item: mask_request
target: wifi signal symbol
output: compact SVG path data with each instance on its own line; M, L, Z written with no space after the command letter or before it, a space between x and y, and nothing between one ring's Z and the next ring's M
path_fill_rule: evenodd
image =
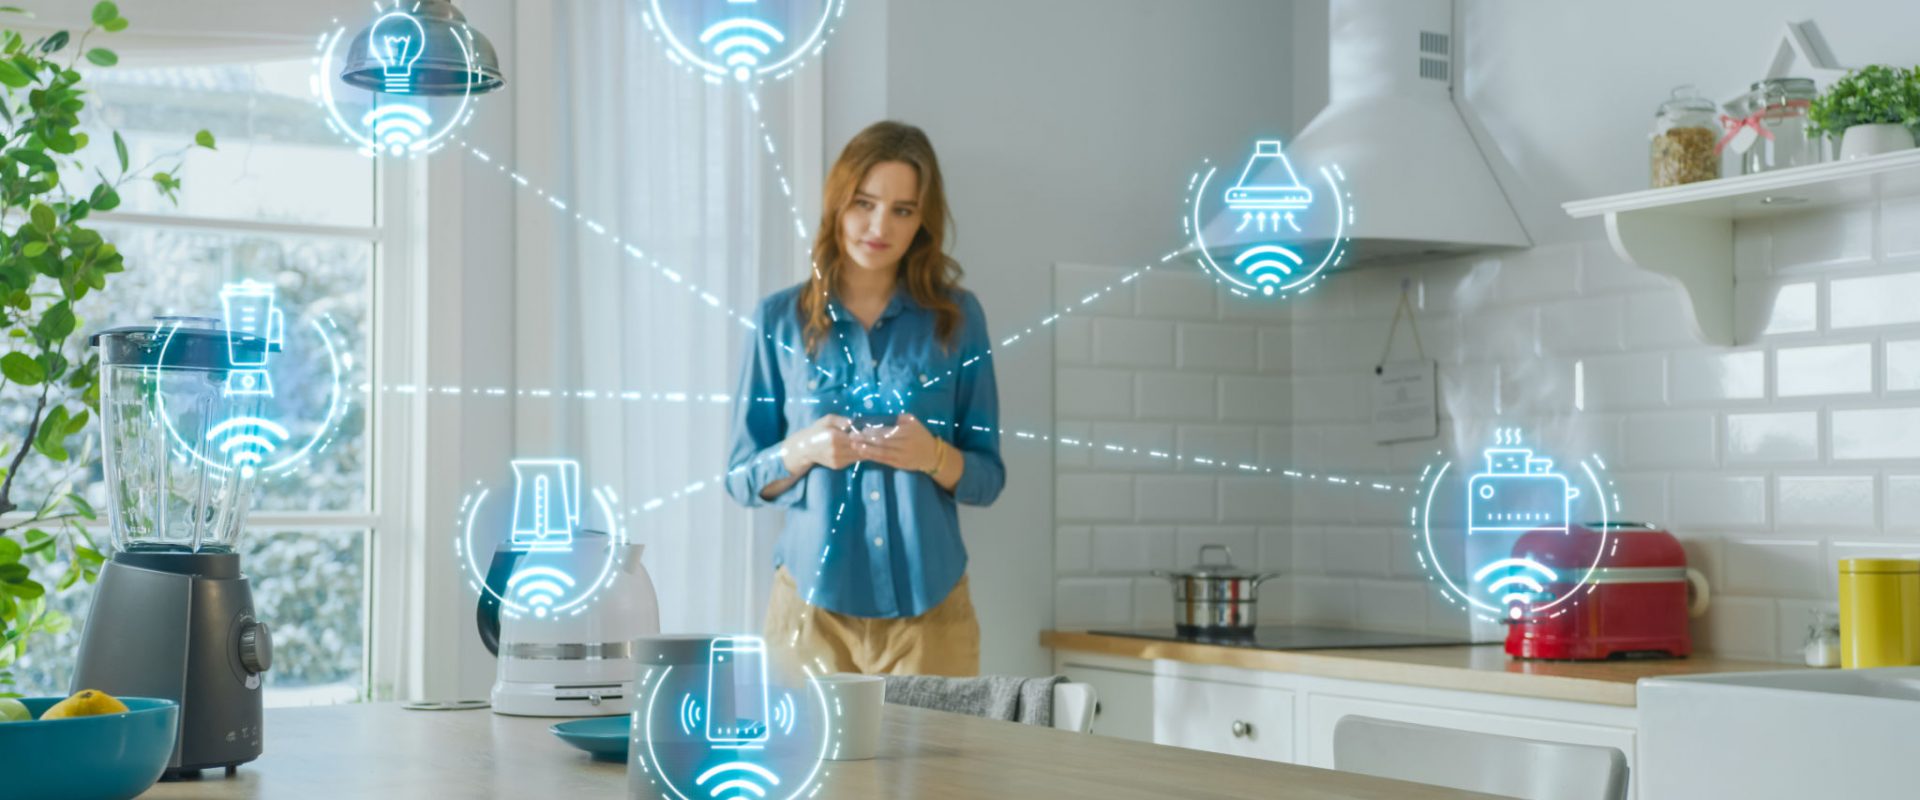
M371 128L371 139L377 148L385 148L393 155L401 155L425 136L432 123L430 115L422 108L402 103L392 103L375 107L362 117L362 125Z
M1545 594L1544 582L1556 582L1559 577L1555 571L1529 558L1514 557L1497 560L1482 567L1473 576L1473 583L1485 583L1485 592L1507 608L1510 619L1519 619L1523 612L1522 607Z
M267 455L276 449L276 440L285 441L289 436L287 429L267 419L249 416L239 416L225 420L209 430L205 438L210 442L218 442L218 449L232 467L240 471L243 477L251 477Z
M774 725L780 727L783 735L791 734L795 721L795 706L791 693L783 693L780 702L773 707L771 716Z
M1276 245L1262 245L1246 249L1234 259L1235 266L1242 269L1262 290L1265 295L1272 295L1276 285L1284 282L1285 276L1291 276L1295 268L1304 265L1304 259L1290 249Z
M731 17L711 25L698 37L701 44L709 49L733 74L736 79L743 82L749 79L758 65L772 54L774 45L785 43L786 37L780 30L761 20L749 17Z
M508 593L532 609L536 617L545 617L558 600L567 594L567 590L575 585L575 580L561 570L544 566L535 566L520 570L508 579L507 586Z
M691 736L698 730L703 730L704 713L699 702L690 694L683 694L679 717L680 724L684 733Z
M762 766L744 761L732 761L710 768L695 779L695 785L708 789L709 797L715 800L757 800L766 796L768 792L755 778L771 786L778 786L780 781L774 773ZM714 784L710 787L706 787L710 780Z

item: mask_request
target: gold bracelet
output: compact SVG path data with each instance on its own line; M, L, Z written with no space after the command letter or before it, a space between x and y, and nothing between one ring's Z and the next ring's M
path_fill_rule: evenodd
M944 465L947 448L940 440L936 439L936 445L937 453L936 462L933 468L926 473L932 478L937 479Z

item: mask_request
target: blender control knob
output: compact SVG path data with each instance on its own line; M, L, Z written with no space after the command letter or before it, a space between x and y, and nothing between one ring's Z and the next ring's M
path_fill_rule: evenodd
M251 673L257 674L267 672L271 665L271 638L268 626L264 623L253 621L244 622L240 634L240 647L239 654L242 665Z

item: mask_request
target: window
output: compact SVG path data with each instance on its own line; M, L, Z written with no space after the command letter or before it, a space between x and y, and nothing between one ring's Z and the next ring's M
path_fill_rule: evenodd
M375 474L371 432L381 404L374 375L376 274L385 270L383 241L405 209L377 198L406 197L391 186L403 176L385 173L322 124L308 93L311 62L302 60L216 66L99 70L93 77L87 129L97 135L87 157L103 162L115 158L103 131L118 128L136 166L154 160L168 168L195 129L207 128L217 136L219 151L190 150L180 171L185 184L177 207L143 187L124 188L122 208L96 219L99 229L125 253L128 270L111 278L106 291L84 301L80 314L89 329L144 323L158 313L219 317L218 292L223 284L244 278L273 283L286 314L289 342L297 327L324 318L339 335L336 360L347 368L335 437L297 470L263 485L256 494L241 552L258 613L272 627L275 661L264 682L268 706L348 702L368 695L374 541L396 533L381 511L380 475ZM15 670L19 691L29 694L65 694L91 589L82 584L54 601L74 618L75 630L36 639ZM284 415L317 426L326 409L311 406L328 393L313 385L295 392L276 386L276 401L309 406L283 409ZM303 372L290 366L276 367L276 381L332 383L329 360ZM97 469L75 477L77 488L104 509L105 498ZM95 536L104 549L110 539L104 517Z

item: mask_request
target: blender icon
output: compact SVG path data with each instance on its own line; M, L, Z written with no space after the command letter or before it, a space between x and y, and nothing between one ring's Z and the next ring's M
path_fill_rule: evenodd
M272 397L273 391L267 367L268 353L282 349L284 339L284 319L282 311L276 307L276 288L270 284L249 279L224 286L220 294L227 331L229 358L232 368L227 375L225 390L226 395L261 395Z

